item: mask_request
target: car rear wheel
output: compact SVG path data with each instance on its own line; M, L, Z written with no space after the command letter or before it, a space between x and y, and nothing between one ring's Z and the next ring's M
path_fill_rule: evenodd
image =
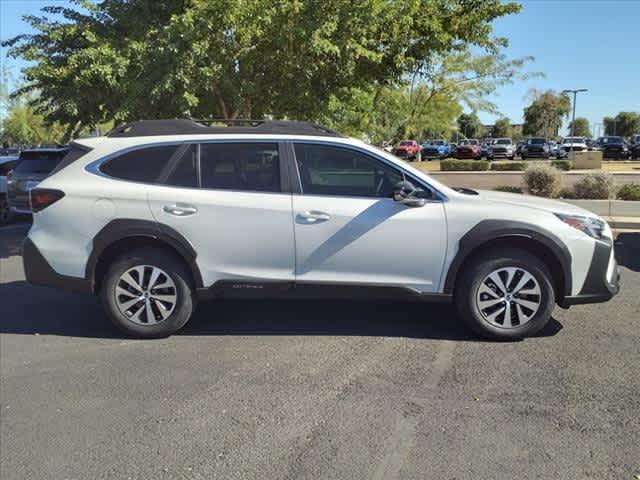
M495 339L517 339L533 335L545 326L549 320L555 304L555 297L551 274L545 264L536 257L523 250L517 249L503 249L489 252L470 264L465 270L456 289L455 299L458 312L468 327L483 337Z
M181 261L169 252L157 249L145 248L133 251L119 258L109 267L102 286L101 295L106 312L115 325L129 335L140 338L160 338L168 336L182 328L187 322L195 309L196 301L192 286L191 277Z

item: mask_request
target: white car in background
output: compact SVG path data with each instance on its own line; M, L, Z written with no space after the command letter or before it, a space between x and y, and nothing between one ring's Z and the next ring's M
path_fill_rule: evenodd
M557 158L567 158L570 151L578 152L585 151L589 150L585 137L565 137L562 141L558 149L558 153Z
M462 319L476 332L485 337L510 339L533 335L546 325L556 304L563 306L607 301L618 292L619 274L614 256L612 232L606 222L586 210L559 201L498 192L451 189L385 151L311 123L274 121L254 122L245 126L211 127L190 120L140 121L117 128L106 137L77 140L53 173L29 193L34 222L25 241L23 259L28 282L100 295L111 321L130 335L148 338L166 336L185 326L200 299L227 297L290 297L403 298L454 303Z

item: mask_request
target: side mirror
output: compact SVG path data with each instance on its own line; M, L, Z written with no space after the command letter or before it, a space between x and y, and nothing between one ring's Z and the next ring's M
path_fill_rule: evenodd
M425 199L416 197L415 194L416 190L413 184L405 180L398 183L394 186L393 193L393 200L407 206L412 207L421 207L425 205L426 201Z

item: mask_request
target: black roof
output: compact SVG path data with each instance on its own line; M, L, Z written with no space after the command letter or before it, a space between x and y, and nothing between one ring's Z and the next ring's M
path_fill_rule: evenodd
M178 119L168 119L166 120L145 120L128 123L117 127L107 134L108 137L130 137L172 135L209 134L272 134L305 135L336 137L344 137L337 132L324 126L309 122L274 120L206 120Z

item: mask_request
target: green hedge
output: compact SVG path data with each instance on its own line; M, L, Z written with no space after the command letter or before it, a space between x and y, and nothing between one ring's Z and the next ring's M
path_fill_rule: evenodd
M489 170L489 163L485 161L481 160L444 160L440 162L440 171L484 171Z
M502 162L500 163L491 163L491 171L524 171L528 165L524 162Z
M573 166L572 162L569 160L554 160L550 162L552 166L560 170L567 171L572 170Z

